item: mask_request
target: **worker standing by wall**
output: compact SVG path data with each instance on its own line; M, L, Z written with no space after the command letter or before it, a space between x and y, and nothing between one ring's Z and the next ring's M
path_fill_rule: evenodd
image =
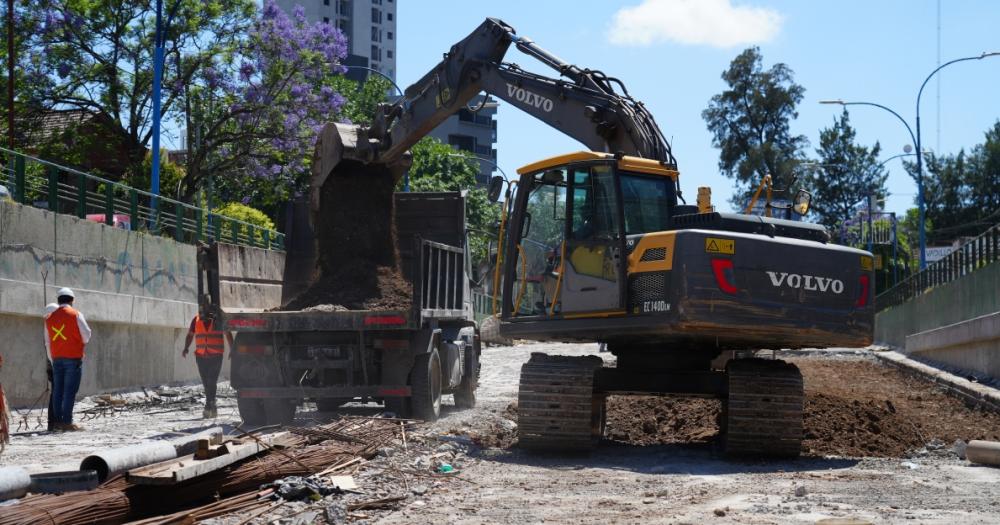
M54 406L53 385L53 378L52 357L48 348L49 345L45 345L46 363L46 373L48 381L48 388L49 398L47 414L47 430L51 432L55 430L56 423ZM49 303L45 308L45 312L43 318L43 322L53 312L58 309L58 303ZM48 338L48 332L46 329L46 341Z
M52 359L53 377L52 405L55 413L54 430L75 431L83 429L73 423L73 409L76 394L79 388L82 375L82 364L85 346L89 343L92 333L82 313L72 307L76 296L70 288L61 288L57 293L59 307L45 318L46 339L46 350Z
M233 343L231 334L217 329L215 325L214 313L208 312L203 320L197 313L192 320L181 357L187 357L192 340L194 338L196 345L195 356L205 392L206 402L203 412L203 418L217 418L216 396L218 378L222 367L223 357L225 350L225 341L229 342L231 352Z

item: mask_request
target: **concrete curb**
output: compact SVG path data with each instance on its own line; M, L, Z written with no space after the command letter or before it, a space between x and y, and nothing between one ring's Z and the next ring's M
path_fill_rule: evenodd
M955 396L976 407L1000 413L1000 390L969 381L961 377L914 360L896 351L873 351L872 355L884 363L897 368L906 373L918 376L941 386L950 394Z

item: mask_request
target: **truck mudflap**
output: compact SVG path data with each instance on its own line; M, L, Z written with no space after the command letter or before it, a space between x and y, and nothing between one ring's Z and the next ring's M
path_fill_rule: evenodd
M313 399L338 398L345 399L360 397L411 397L411 386L403 385L372 385L370 386L316 387L247 387L238 389L237 397L255 399L275 399L279 398L292 399L308 398Z

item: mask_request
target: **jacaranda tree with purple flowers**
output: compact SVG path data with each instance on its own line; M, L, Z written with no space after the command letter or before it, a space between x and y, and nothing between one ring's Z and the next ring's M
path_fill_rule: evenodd
M341 62L348 48L343 34L328 24L306 22L300 7L289 15L267 0L260 9L255 0L164 0L164 11L174 15L166 37L166 56L162 92L162 111L166 133L186 132L187 152L181 194L188 201L211 180L221 195L217 200L244 200L266 208L300 189L307 176L316 130L325 122L336 119L343 100L335 88L333 77L342 72ZM47 82L37 84L45 88L39 97L47 109L84 109L110 116L128 134L132 161L125 180L140 187L149 183L141 164L151 141L152 50L155 26L155 0L26 0L27 11L38 14L39 26L28 53L40 57Z

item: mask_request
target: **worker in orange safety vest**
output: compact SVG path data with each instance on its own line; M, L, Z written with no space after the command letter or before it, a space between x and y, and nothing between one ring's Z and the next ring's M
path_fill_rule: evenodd
M80 426L73 424L73 408L82 377L82 362L84 358L84 351L91 338L92 332L83 314L72 306L75 299L74 291L66 287L57 291L58 308L45 317L46 349L52 361L53 374L52 405L54 413L54 429L58 431L72 431L83 430Z
M205 392L206 402L203 412L203 418L217 418L216 394L218 378L222 367L223 357L225 350L225 342L228 341L231 348L233 343L231 333L218 330L215 325L214 313L208 312L203 320L197 313L190 325L181 357L187 357L192 340L194 340L196 348L195 353L196 361Z

